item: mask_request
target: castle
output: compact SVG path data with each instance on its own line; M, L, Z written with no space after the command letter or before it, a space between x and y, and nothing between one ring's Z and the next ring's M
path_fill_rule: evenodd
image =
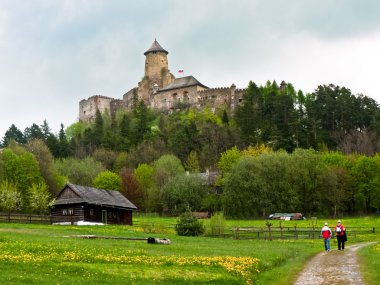
M176 78L170 71L168 67L168 53L155 39L150 48L144 53L145 57L145 73L143 78L136 87L124 94L122 99L116 99L100 95L95 95L80 101L79 106L79 121L90 122L95 119L95 115L98 109L101 113L106 112L112 114L120 109L128 110L132 110L137 101L142 100L145 104L151 108L159 111L168 112L176 110L182 107L190 107L198 109L209 107L213 112L217 109L225 109L231 112L241 100L245 89L237 89L233 83L230 87L214 88L209 88L201 83L194 76L188 76Z

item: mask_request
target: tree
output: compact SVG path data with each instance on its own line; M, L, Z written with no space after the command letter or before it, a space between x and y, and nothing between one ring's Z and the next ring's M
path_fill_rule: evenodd
M119 147L119 150L128 150L131 144L131 138L130 140L131 132L130 127L131 121L130 117L126 114L123 114L122 118L119 124L119 127L121 139L121 143Z
M226 109L224 109L223 112L222 117L222 121L224 125L228 125L229 123L229 119Z
M326 182L326 191L324 192L325 198L331 205L333 212L333 216L336 217L338 213L343 211L347 209L346 204L348 200L349 202L350 196L348 195L349 185L350 180L348 176L347 170L341 167L330 166L328 172L327 170L325 178Z
M13 123L7 131L6 131L2 141L2 145L5 147L8 146L9 142L12 140L16 141L18 143L22 144L26 143L26 141L22 132L21 132Z
M59 158L60 156L60 146L58 138L55 135L51 134L47 137L46 142L46 144L48 147L54 158Z
M24 131L24 136L27 141L34 139L44 139L44 135L41 129L37 124L33 123L31 127L27 127Z
M139 188L143 193L143 202L142 200L143 208L148 212L153 212L159 210L159 195L158 190L155 184L154 175L154 171L155 171L153 167L147 164L141 164L133 171L133 176L137 182Z
M160 188L164 186L169 180L172 177L186 173L185 172L185 170L181 162L176 156L172 155L163 155L157 160L153 163L153 166L155 170L155 177L156 185Z
M359 210L363 210L368 213L374 210L379 206L378 201L380 185L380 158L377 156L372 158L364 156L360 156L356 161L352 169L352 174L354 177L356 186L358 190L355 200L357 209ZM376 197L375 201L373 201L373 197Z
M192 151L196 151L200 149L199 132L196 125L193 121L188 121L180 120L175 122L172 122L171 129L168 135L168 146L171 151L178 157L183 161L185 161L188 155Z
M50 126L49 126L47 121L45 120L44 120L42 125L40 125L40 129L42 133L43 139L46 143L47 138L51 135L52 135Z
M298 199L299 199L297 207L301 211L308 215L319 213L325 213L326 209L325 205L322 203L324 190L326 186L325 179L327 168L320 155L317 151L311 150L297 149L292 153L289 169L289 183L295 193L298 193Z
M121 189L121 179L119 175L115 173L108 170L101 172L93 179L92 186L96 188L108 190L116 190L120 191Z
M263 144L258 144L260 145L250 146L241 152L243 156L249 156L256 157L262 154L267 153L271 153L273 150L269 147Z
M104 123L102 115L98 109L96 112L94 128L94 143L96 147L100 146L103 140L104 134Z
M10 182L7 181L9 180L3 180L0 184L0 208L4 211L8 213L12 212L13 211L21 210L22 206L22 197L21 193L17 188L17 187L14 183Z
M98 148L93 152L92 156L96 161L101 162L104 167L109 170L113 170L112 169L117 157L117 153L113 151L102 148Z
M187 211L181 215L175 226L175 229L178 235L183 236L198 236L203 234L205 230L205 229L202 222L192 215L192 214L189 210Z
M141 142L143 141L144 137L148 132L150 128L149 127L149 111L144 102L143 100L139 101L138 105L134 112L135 118L135 122L132 127L132 141L134 145L136 145Z
M34 157L32 153L28 152L24 149L17 146L15 152L8 147L7 149L4 149L0 156L1 164L1 168L0 172L3 180L6 180L13 184L17 185L17 189L22 193L23 204L27 207L28 205L28 201L27 188L34 183L36 184L41 183L44 181L40 171L39 164L35 157Z
M62 123L61 126L59 133L59 153L58 157L60 158L64 158L69 156L70 154L71 153L69 144L64 130L64 126Z
M202 205L202 198L207 194L205 187L201 178L195 174L196 175L188 175L184 174L183 175L179 175L170 178L163 188L161 194L161 199L165 209L167 209L170 213L174 214L184 212L186 208L190 208L196 210L200 210Z
M259 205L258 203L260 198L258 194L261 185L260 180L256 177L258 172L259 165L255 159L251 157L242 157L231 169L224 180L223 197L224 207L226 215L232 217L254 217L258 216L259 210Z
M185 164L185 166L188 171L196 173L200 172L200 167L198 155L196 151L191 151L189 155L188 156L187 160Z
M122 191L123 195L129 199L137 208L144 209L143 206L144 193L143 192L139 186L138 182L135 177L134 178L133 171L130 169L124 168L121 173L122 187Z
M349 132L351 133L346 134L343 139L338 146L342 151L343 153L347 154L356 153L365 155L369 156L373 156L379 148L378 141L378 136L375 131L371 131L363 130L361 131L357 130L353 130Z
M242 153L241 153L236 146L228 150L227 150L221 154L219 162L217 164L218 169L220 170L220 174L218 177L217 185L223 185L224 181L224 179L232 168L235 163L242 157Z
M88 157L84 159L67 158L60 160L55 160L55 166L58 173L66 177L71 183L78 184L86 186L91 186L94 179L99 173L105 170L101 163L96 161L92 157Z
M53 201L52 196L48 189L47 185L43 183L39 183L41 184L33 184L29 187L28 191L29 195L29 205L31 209L35 212L39 214L43 214L47 213L49 208L51 205Z
M129 151L127 159L127 166L133 168L137 167L139 164L146 163L150 163L154 161L159 159L160 157L168 152L165 143L162 139L155 139L149 140L144 141L133 148Z
M122 169L127 167L128 165L128 153L126 152L122 152L118 153L116 158L114 162L114 170L115 172L120 173Z
M53 157L49 149L42 139L35 139L28 141L25 148L34 155L38 162L40 170L45 182L46 182L49 190L52 194L56 195L59 191L64 185L63 178L59 176L55 169Z
M235 113L235 119L241 131L243 137L246 144L255 144L261 142L260 133L262 122L262 111L263 97L259 89L256 84L250 81L247 88L244 93L243 98L243 104L237 106Z

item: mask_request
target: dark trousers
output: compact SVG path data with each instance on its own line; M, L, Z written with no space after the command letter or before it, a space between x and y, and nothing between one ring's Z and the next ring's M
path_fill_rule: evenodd
M338 246L338 250L342 250L340 249L344 250L344 244L345 242L344 235L340 235L342 236L337 236Z

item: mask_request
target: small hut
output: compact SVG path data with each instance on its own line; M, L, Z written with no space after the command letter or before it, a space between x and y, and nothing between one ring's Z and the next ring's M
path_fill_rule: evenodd
M120 224L132 225L132 212L138 208L118 191L106 190L72 184L68 183L60 192L57 196L53 207L51 211L52 224L77 224L82 222L87 223Z

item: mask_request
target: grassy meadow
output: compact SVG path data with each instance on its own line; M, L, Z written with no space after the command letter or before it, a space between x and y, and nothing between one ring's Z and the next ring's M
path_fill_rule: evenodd
M323 249L322 239L279 240L268 241L262 240L235 240L231 238L191 237L181 237L176 235L171 227L177 220L173 218L145 217L134 218L135 226L58 226L52 225L0 224L0 262L1 284L174 284L291 284L307 260ZM377 278L376 271L379 264L372 262L380 259L380 249L378 245L361 250L360 257L366 267L365 276L369 283ZM76 235L88 235L130 237L165 237L171 240L171 245L149 244L145 241L133 240L98 239L87 239L72 237ZM375 227L380 232L380 217L368 218L342 219L346 227L362 226ZM349 238L349 242L380 241L380 233L372 234L368 233ZM265 226L265 221L245 221L227 220L227 226ZM310 221L284 221L282 226L310 226ZM325 220L317 220L317 228L321 227ZM278 226L279 221L272 221L273 226ZM336 220L328 220L332 227ZM336 243L333 239L331 247L336 247Z

